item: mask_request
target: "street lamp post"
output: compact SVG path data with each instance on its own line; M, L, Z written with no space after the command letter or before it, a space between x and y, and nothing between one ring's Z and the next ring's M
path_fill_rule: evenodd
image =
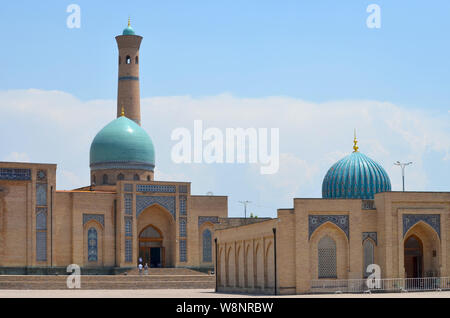
M399 166L400 166L402 170L402 177L403 193L405 190L405 167L411 164L412 164L412 162L402 163L398 161L393 164Z

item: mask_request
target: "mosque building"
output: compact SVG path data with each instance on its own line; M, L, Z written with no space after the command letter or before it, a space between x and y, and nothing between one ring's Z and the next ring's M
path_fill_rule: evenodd
M450 273L450 232L450 192L392 192L389 177L381 165L359 151L355 136L353 152L334 164L325 175L322 186L322 198L293 198L293 208L277 210L277 218L258 223L215 230L215 246L217 258L217 290L230 292L292 294L338 291L345 287L361 291L365 288L368 275L373 275L372 263L379 266L381 279L392 278L448 277Z
M56 191L56 164L0 162L0 273L51 273L70 264L79 264L85 272L100 273L114 273L129 268L135 268L139 257L151 267L186 267L206 270L213 268L213 240L214 225L227 221L228 209L226 196L192 195L190 182L166 182L154 180L155 150L151 138L141 126L139 82L139 50L142 39L129 24L122 34L116 37L119 52L118 69L117 117L97 133L90 146L90 186L68 191Z
M382 278L450 276L450 202L450 192L393 192L388 174L381 165L360 152L355 138L353 152L333 165L324 177L321 198L293 198L293 208L278 209L276 219L229 219L227 196L192 195L190 182L167 182L154 180L156 154L152 139L141 126L139 79L139 49L143 37L137 35L129 23L121 35L116 37L118 48L118 89L116 118L97 133L90 146L90 186L67 191L56 190L56 164L0 162L0 273L53 273L71 264L80 264L83 273L118 273L136 267L139 256L152 267L185 267L204 270L216 268L217 291L292 294L314 291L322 280L362 279L368 276L366 270L369 264L379 264Z

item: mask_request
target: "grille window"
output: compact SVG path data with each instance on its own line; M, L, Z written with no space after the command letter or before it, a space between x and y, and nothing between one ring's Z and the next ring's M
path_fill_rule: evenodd
M367 277L371 274L367 272L367 268L370 264L374 264L374 245L372 241L368 239L366 241L365 239L363 246L364 262L364 266L363 270L364 274L364 277Z
M318 274L319 278L337 278L336 253L336 244L334 240L328 236L324 236L319 242L318 247Z

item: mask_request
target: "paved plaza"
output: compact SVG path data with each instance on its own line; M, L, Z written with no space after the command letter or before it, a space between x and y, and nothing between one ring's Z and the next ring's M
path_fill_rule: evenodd
M0 290L0 298L237 298L261 298L276 297L285 298L289 297L298 298L326 298L330 297L337 298L450 298L450 291L435 292L405 293L360 294L343 294L299 295L279 296L257 295L232 294L220 293L214 293L214 289L152 289L130 290L93 290L70 289L66 290Z

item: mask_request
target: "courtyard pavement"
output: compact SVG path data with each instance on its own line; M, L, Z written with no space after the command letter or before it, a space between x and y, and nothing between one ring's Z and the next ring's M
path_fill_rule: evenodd
M95 290L69 289L67 290L0 290L0 298L271 298L276 297L285 298L289 297L296 298L390 298L450 298L450 291L409 293L394 293L372 294L344 294L310 295L271 296L267 295L253 295L237 294L215 293L213 289L151 289L129 290Z

